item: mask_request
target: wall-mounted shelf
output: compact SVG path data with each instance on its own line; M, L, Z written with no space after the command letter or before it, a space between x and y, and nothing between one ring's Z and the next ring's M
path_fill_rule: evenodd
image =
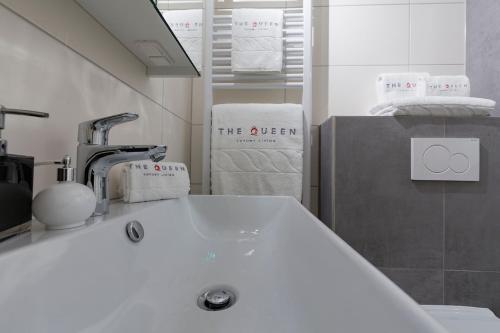
M149 76L174 77L197 77L199 73L154 3L149 0L74 0L79 4L145 64Z

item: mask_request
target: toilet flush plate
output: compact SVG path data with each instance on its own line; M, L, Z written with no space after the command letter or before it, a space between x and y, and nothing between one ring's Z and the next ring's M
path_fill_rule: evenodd
M411 180L457 181L479 181L479 168L480 162L479 158L480 142L478 138L411 138Z

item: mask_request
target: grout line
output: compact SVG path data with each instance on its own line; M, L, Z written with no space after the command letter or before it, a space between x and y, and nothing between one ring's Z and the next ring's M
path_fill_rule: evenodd
M446 243L446 218L445 220L446 212L445 214L446 208L446 184L447 183L443 182L443 208L442 219L443 217L442 226L442 233L443 231L442 240L442 276L443 282L442 299L444 305L445 299L445 271Z
M402 2L400 3L379 4L348 4L332 5L328 7L331 7L337 8L348 7L379 7L398 6L408 6L409 4L409 2Z
M163 112L162 111L161 118L161 142L164 143L165 143L164 138L165 140L165 136L164 134L165 130L164 126L165 116ZM165 103L165 79L163 79L162 82L162 105L166 104Z
M490 270L469 270L451 269L447 269L444 271L449 272L455 272L472 273L481 273L500 274L500 271Z
M443 182L443 208L442 217L443 219L442 224L443 222L442 229L443 227L442 233L443 231L442 240L442 277L443 281L442 300L443 304L445 304L446 296L445 274L446 260L446 182ZM446 118L443 118L443 137L446 137L446 129L447 124L446 122Z
M411 19L411 6L408 6L408 47L407 51L408 51L407 57L408 65L408 72L410 72L411 62L411 48L412 38Z
M381 269L399 271L417 271L421 272L430 271L439 271L442 269L436 268L414 268L396 267L392 267L376 266L377 269Z
M406 63L402 63L398 64L347 64L337 65L333 64L325 65L313 65L313 67L387 67L394 66L392 67L400 66L404 66L409 65ZM419 63L411 63L410 61L409 66L465 66L465 64L453 63L440 64L436 63L429 64Z
M436 2L428 1L430 2L417 3L407 2L384 4L351 4L331 5L327 6L329 7L333 7L337 8L346 7L371 7L392 6L408 6L406 5L412 6L433 5L444 5L463 4L466 2L462 1L446 2L442 1L440 2ZM320 5L318 6L314 6L317 7L328 7L326 6Z

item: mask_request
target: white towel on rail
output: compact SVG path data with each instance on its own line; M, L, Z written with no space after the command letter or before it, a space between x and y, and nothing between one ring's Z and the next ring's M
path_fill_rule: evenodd
M166 10L162 12L166 21L175 34L181 44L197 69L201 71L202 67L203 31L203 9L193 9L191 10Z
M232 12L232 42L231 63L233 72L281 72L283 64L283 10L279 9L234 9Z
M224 104L213 106L212 117L212 134L211 171L212 193L224 195L281 195L292 196L300 201L302 196L303 154L303 110L302 105L290 104Z
M495 109L496 102L491 100L479 98L465 97L431 96L420 97L396 99L392 101L384 103L380 103L369 111L370 114L376 116L433 116L456 117L485 116L489 116Z

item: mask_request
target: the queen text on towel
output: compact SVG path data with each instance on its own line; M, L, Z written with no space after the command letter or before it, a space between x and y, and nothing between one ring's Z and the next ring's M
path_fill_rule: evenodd
M124 201L129 203L168 199L183 197L189 194L190 186L189 176L187 168L183 163L165 162L138 161L125 164L122 170L122 184L121 188Z

